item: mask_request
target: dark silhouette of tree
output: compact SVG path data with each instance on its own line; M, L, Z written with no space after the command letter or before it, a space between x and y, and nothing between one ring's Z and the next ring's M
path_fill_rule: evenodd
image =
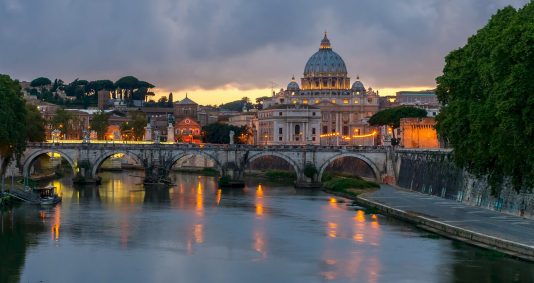
M24 101L21 94L21 89L18 81L12 79L7 75L0 75L0 176L4 175L6 169L13 157L19 158L25 148L27 136L25 123L26 121L26 110Z
M45 141L45 128L46 122L39 111L35 105L26 104L26 130L27 140L31 142L40 142Z
M99 112L94 114L91 119L90 124L91 129L95 131L99 140L103 140L105 138L105 134L107 131L109 124L109 114L102 111Z
M508 176L517 190L534 187L534 26L534 2L530 2L524 8L517 10L510 6L498 11L483 28L470 38L465 46L453 51L446 56L443 74L437 78L437 96L443 106L437 118L437 131L454 149L454 158L457 164L478 176L488 175L490 183L494 189Z
M40 77L31 81L30 86L33 87L40 88L41 91L43 91L44 87L52 84L51 80L45 77Z

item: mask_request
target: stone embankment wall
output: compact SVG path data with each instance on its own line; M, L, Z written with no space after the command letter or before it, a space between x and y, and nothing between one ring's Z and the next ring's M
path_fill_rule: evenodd
M397 172L397 184L401 187L422 193L429 194L449 199L454 199L473 206L477 206L524 217L534 219L534 193L525 192L516 192L511 186L509 182L504 183L496 190L500 192L498 196L491 196L492 189L485 178L478 178L455 166L452 160L450 151L438 150L400 150L396 152L395 168Z

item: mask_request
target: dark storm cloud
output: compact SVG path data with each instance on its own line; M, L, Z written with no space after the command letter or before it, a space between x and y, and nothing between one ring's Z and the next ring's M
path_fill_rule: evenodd
M317 50L323 30L327 29L334 48L345 60L352 78L358 74L369 84L390 87L433 84L443 65L443 57L451 50L459 47L499 9L510 4L518 8L528 0L464 0L304 1L198 0L184 1L162 0L94 0L90 1L74 0L0 0L0 73L8 73L14 77L27 80L38 76L59 77L69 81L77 77L89 79L114 78L130 73L165 88L180 89L193 87L216 88L226 84L235 84L244 88L269 87L272 80L283 86L293 74L300 77L307 59Z

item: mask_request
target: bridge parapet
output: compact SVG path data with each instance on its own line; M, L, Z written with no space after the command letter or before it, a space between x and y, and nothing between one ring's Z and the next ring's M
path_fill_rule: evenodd
M236 178L242 178L244 169L252 161L265 156L274 156L284 159L295 169L299 183L317 183L327 166L340 158L348 157L357 158L363 161L372 169L377 181L382 181L385 176L391 175L387 162L391 162L391 148L372 146L327 146L305 145L249 145L166 143L132 142L104 142L100 141L84 143L76 141L29 143L23 159L24 169L24 174L27 174L31 164L35 158L44 153L58 151L71 163L75 172L91 172L86 177L90 179L95 179L100 165L108 158L117 153L123 153L133 156L136 160L140 161L145 169L145 174L158 174L150 179L161 179L168 174L174 163L188 155L201 155L214 161L219 171L224 175L228 174ZM315 165L319 173L313 178L305 177L303 172L307 164ZM84 164L85 169L78 165Z

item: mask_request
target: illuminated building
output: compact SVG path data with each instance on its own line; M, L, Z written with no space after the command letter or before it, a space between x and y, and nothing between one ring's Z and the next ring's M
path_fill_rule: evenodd
M175 138L178 142L193 143L201 143L200 135L201 125L189 117L183 119L176 122L175 127Z
M292 145L319 144L320 136L321 111L318 107L307 105L302 105L283 104L279 105L274 105L259 112L257 120L257 144L273 145L294 144Z
M366 89L359 78L351 85L346 66L344 60L333 50L325 32L324 37L317 52L311 56L306 64L300 87L293 77L286 90L281 90L271 98L264 101L264 109L268 109L276 105L311 105L319 108L321 113L319 133L321 136L320 143L324 145L375 145L376 129L367 125L368 118L378 111L379 100L378 93L370 88ZM262 132L261 125L258 132Z
M434 118L403 118L400 120L401 142L401 146L408 148L439 148L439 143L436 130L435 128L436 122Z
M187 94L186 93L186 97L178 102L174 103L174 116L177 121L184 118L188 117L192 117L196 120L197 119L198 105L197 103L192 100L188 98Z

